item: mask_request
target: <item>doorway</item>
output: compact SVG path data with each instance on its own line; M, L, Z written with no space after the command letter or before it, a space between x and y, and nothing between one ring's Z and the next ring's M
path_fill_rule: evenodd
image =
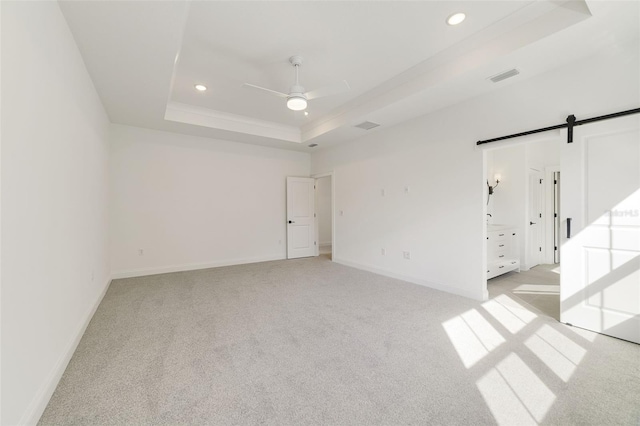
M485 154L486 177L485 188L491 195L485 194L486 205L487 279L487 290L490 298L503 294L537 309L541 313L558 320L560 316L560 272L556 250L555 238L560 232L555 227L559 205L556 201L559 188L554 183L556 175L559 171L561 139L555 137L530 142L506 144L487 150Z
M333 250L333 175L329 174L315 177L316 231L318 243L317 252L318 255L325 256L331 259Z

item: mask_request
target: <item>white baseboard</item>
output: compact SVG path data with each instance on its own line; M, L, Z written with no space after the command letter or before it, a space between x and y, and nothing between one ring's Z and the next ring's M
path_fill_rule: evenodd
M219 267L255 263L278 260L283 260L287 258L281 254L276 255L266 256L261 257L236 259L199 263L168 266L164 267L154 267L112 272L112 279L117 279L137 277L176 272L179 272Z
M382 269L369 265L345 260L338 258L334 258L333 261L340 264L374 273L396 279L431 288L437 290L465 297L476 300L485 300L483 290L476 293L466 290L439 284L414 277L398 274L394 272Z
M331 242L327 243L322 243L318 245L319 254L324 254L331 253L332 251L332 246Z
M85 314L83 319L70 342L66 345L65 349L60 357L31 402L19 422L20 425L36 425L42 415L78 345L97 309L104 297L112 281L110 277L94 303Z

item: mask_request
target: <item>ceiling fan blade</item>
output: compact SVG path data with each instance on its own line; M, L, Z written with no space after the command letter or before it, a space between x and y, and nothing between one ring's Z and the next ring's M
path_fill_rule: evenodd
M280 97L287 98L289 94L287 94L273 90L262 87L247 83L245 83L241 86L244 87L253 89L257 89L262 91L267 92Z
M305 95L308 100L332 95L336 94L350 90L350 87L346 80L344 80L337 83L307 92Z

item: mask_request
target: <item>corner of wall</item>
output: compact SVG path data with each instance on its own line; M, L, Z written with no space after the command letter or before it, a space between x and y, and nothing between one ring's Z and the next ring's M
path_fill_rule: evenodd
M43 413L67 367L99 305L106 294L111 283L112 279L109 277L98 297L84 315L76 330L73 334L73 338L68 342L62 354L34 397L19 422L20 425L36 425Z

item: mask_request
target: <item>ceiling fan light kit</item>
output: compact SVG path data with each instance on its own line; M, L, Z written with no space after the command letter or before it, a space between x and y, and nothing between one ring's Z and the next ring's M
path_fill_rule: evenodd
M303 97L305 96L292 95L287 98L287 107L292 110L295 111L301 111L306 109L307 107L307 100Z
M289 109L295 111L302 111L306 109L308 104L308 100L336 94L350 89L348 83L344 80L336 84L308 92L305 92L304 87L299 84L299 68L303 62L303 56L296 55L289 58L289 61L295 69L295 82L290 88L288 93L284 93L248 83L243 84L244 87L261 90L279 97L287 98L286 104Z

